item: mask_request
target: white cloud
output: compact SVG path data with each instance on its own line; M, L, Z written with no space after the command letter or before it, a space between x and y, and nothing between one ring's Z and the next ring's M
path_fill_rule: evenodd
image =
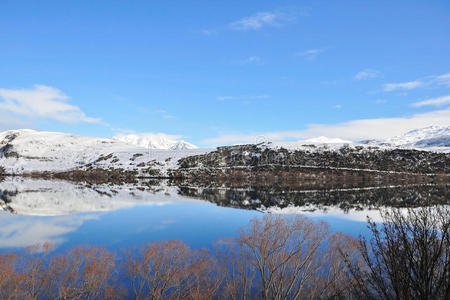
M386 91L405 90L410 90L418 88L431 87L450 87L450 73L439 75L433 75L414 80L409 82L399 83L389 83L385 84L383 89Z
M450 73L445 73L447 74L437 75L439 76L434 76L434 80L433 80L436 84L440 85L444 85L445 86L450 87Z
M162 118L167 119L174 119L177 117L175 116L170 114L168 111L160 109L161 110L156 110L156 113L160 114L161 116L162 114Z
M309 124L306 129L302 130L267 132L252 134L223 134L215 138L206 139L201 143L211 145L238 144L255 142L258 138L263 137L268 141L279 141L297 139L306 139L321 136L325 136L331 138L339 138L351 140L374 139L380 139L392 137L414 129L435 125L448 126L450 123L450 108L448 109L440 110L419 114L415 114L409 117L383 118L354 120L346 122L334 124Z
M336 109L341 109L343 106L341 104L337 104L332 107Z
M433 106L437 107L442 106L448 104L450 104L450 95L446 96L445 96L429 99L422 101L413 103L412 106L417 107L429 106Z
M368 79L381 77L383 75L379 71L371 69L366 69L359 72L355 75L354 79L359 80L363 80Z
M383 89L386 91L405 90L410 90L425 86L425 83L419 80L415 80L415 81L406 82L402 83L391 83L385 84Z
M86 221L98 218L96 215L75 215L47 218L36 218L32 217L15 219L12 221L11 215L4 214L0 220L0 248L25 247L40 244L47 242L56 245L62 244L66 240L65 235L76 230Z
M260 29L265 26L280 26L283 21L286 20L286 15L282 13L278 12L259 12L254 15L247 17L241 19L233 22L229 25L231 29L236 30L244 31L249 30L256 30Z
M297 57L298 56L304 57L309 60L313 60L317 58L317 56L325 51L325 48L319 48L317 49L311 49L304 51L296 53Z
M33 89L0 89L0 98L4 99L0 103L0 111L11 112L17 115L32 117L47 118L63 122L72 123L84 122L89 123L98 123L102 121L98 118L93 118L89 117L78 107L67 103L69 97L57 89L42 85L35 85Z

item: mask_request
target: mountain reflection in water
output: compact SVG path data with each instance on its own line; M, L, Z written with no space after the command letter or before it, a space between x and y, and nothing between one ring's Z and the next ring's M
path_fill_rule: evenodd
M234 235L238 228L247 224L250 219L264 212L290 214L302 213L314 218L320 218L330 223L332 230L338 230L357 235L365 230L366 217L370 215L375 221L379 220L378 209L394 207L403 208L436 205L449 205L450 186L444 184L438 185L379 186L373 187L367 186L342 189L334 188L322 189L284 185L259 186L235 185L228 187L223 184L185 184L173 181L144 181L133 184L118 185L78 183L14 177L5 177L0 183L0 234L0 249L22 248L33 244L48 242L65 247L76 244L99 244L112 248L119 248L132 244L139 244L149 240L172 239L181 239L194 246L209 246L219 237Z

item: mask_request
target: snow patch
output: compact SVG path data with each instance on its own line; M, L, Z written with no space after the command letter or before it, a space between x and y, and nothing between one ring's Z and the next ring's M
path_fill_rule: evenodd
M144 133L140 134L117 135L112 138L114 139L132 145L149 149L159 149L174 150L193 149L197 149L198 147L192 144L182 140L179 140L179 136L172 135L168 135L163 133Z

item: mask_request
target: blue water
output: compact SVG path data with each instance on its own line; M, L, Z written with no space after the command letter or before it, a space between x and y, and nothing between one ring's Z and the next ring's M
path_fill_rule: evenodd
M57 246L57 251L62 251L75 245L86 244L103 246L111 250L120 250L131 245L138 245L150 241L177 239L182 240L194 248L212 247L214 242L220 238L234 236L239 228L247 225L252 218L262 216L261 212L241 209L222 207L205 202L206 203L172 203L168 205L156 206L137 205L133 207L108 212L79 214L60 216L33 216L15 215L5 212L0 212L0 251L14 251L33 244L49 241ZM368 234L366 222L353 221L343 218L324 215L311 218L318 221L326 221L330 226L330 230L343 232L355 237Z

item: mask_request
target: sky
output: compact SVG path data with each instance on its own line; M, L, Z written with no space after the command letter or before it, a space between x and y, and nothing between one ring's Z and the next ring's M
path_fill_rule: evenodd
M450 1L424 1L293 1L289 0L225 1L97 1L41 1L1 0L0 5L0 130L24 128L67 132L90 136L111 137L119 134L164 133L204 147L229 144L304 139L320 136L353 140L391 137L413 129L435 125L450 126Z

